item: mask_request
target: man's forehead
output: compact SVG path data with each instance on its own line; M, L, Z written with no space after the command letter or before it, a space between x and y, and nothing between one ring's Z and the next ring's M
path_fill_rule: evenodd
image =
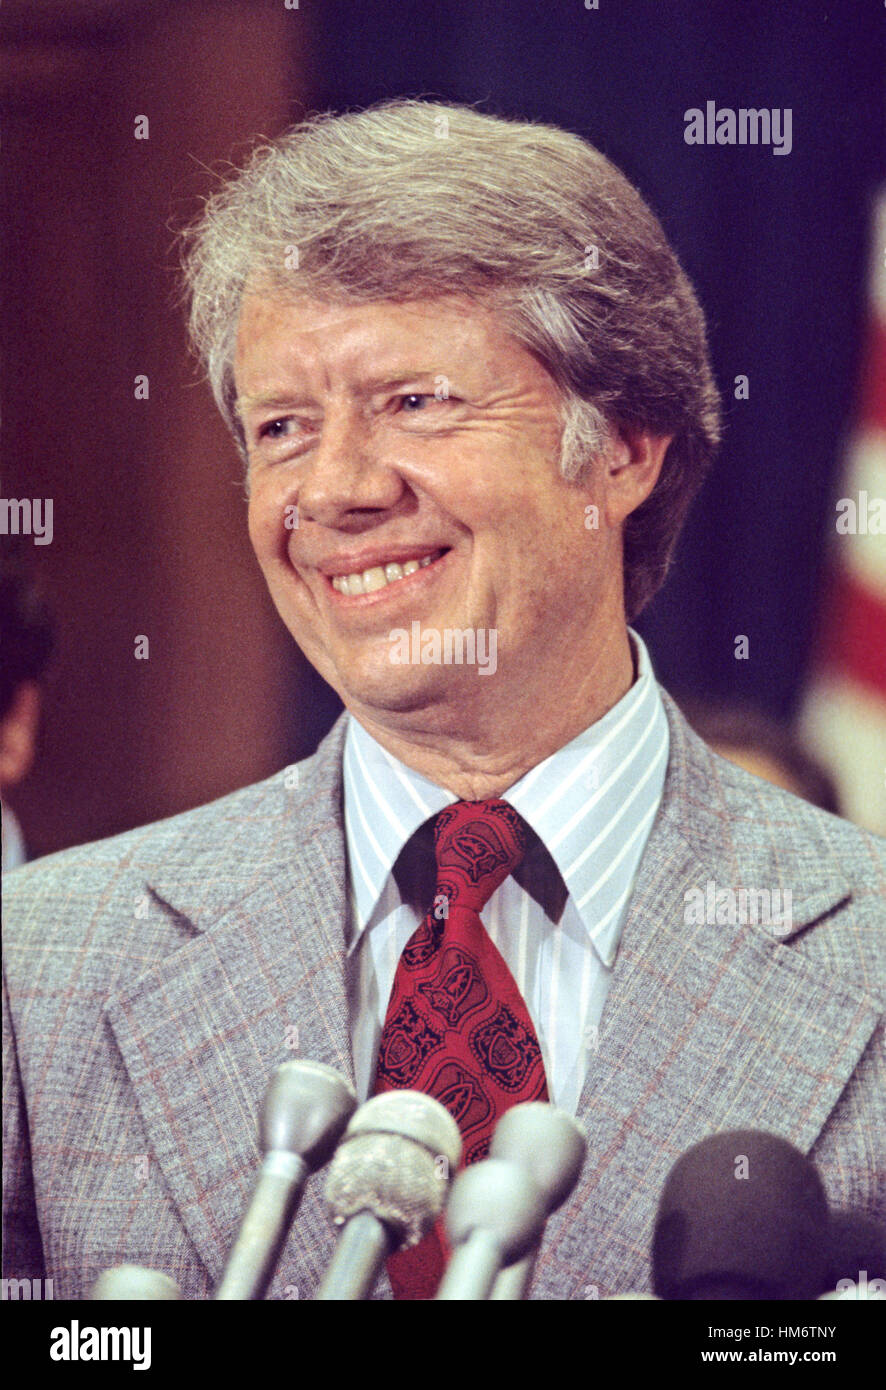
M524 350L511 335L498 305L462 296L429 296L406 300L379 299L361 302L286 296L267 291L252 291L243 297L238 328L235 369L242 392L252 394L252 378L270 366L304 373L332 366L385 380L419 373L434 374L454 366L481 372L490 351L521 354ZM485 356L477 358L481 346Z

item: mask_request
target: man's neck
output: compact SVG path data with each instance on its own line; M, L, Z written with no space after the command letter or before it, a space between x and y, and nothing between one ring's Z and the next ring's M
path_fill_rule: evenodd
M634 654L625 630L615 638L581 680L575 682L572 692L549 685L545 698L534 687L501 711L488 699L475 711L466 711L462 703L452 715L445 707L394 718L363 708L349 708L356 719L377 742L402 763L463 800L483 800L501 796L524 775L599 720L624 697L636 678Z

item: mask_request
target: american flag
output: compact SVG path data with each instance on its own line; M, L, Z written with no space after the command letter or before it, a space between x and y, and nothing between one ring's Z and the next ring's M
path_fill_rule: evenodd
M839 790L843 813L856 824L886 835L886 190L882 190L875 207L871 263L869 316L858 414L851 432L839 497L835 500L833 535L817 656L802 716L802 730L813 752L831 770Z

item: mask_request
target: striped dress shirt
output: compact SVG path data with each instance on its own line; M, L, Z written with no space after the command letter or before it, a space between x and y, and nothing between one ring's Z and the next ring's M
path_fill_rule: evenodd
M598 1029L635 877L661 798L670 745L667 719L644 643L630 630L637 675L628 693L604 716L502 793L530 827L526 860L493 894L480 918L513 975L538 1033L552 1102L575 1114L590 1058L598 1043ZM434 885L429 819L459 798L393 758L351 716L344 751L344 801L350 899L346 970L354 1063L359 1099L366 1099L373 1084L381 1032L400 954L431 904ZM425 855L410 867L421 846Z

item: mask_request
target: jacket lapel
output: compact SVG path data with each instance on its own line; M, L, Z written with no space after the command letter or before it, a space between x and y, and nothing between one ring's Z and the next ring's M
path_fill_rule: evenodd
M153 878L151 892L192 924L198 934L105 1006L159 1165L185 1225L215 1284L221 1273L259 1168L258 1116L272 1071L282 1062L301 1057L328 1063L354 1083L344 977L345 863L340 807L342 720L309 764L300 766L298 788L287 788L284 773L267 785L267 814L237 825L233 842L223 850L240 864L238 900L231 880L207 891L207 878L219 866L194 863L185 875L180 863ZM310 1179L269 1296L298 1297L296 1268L317 1275L326 1265L335 1240L322 1202L322 1173Z
M667 700L672 739L670 765L661 807L639 871L578 1116L589 1140L588 1159L574 1196L549 1224L532 1291L542 1298L597 1298L619 1288L650 1289L649 1253L657 1201L670 1168L684 1150L719 1129L755 1128L777 1133L808 1153L859 1059L880 1016L876 1002L850 983L825 974L786 943L850 896L848 885L807 880L801 897L795 882L791 930L734 925L686 925L686 894L711 882L735 888L777 886L759 859L751 881L730 843L730 823L712 810L713 758Z

